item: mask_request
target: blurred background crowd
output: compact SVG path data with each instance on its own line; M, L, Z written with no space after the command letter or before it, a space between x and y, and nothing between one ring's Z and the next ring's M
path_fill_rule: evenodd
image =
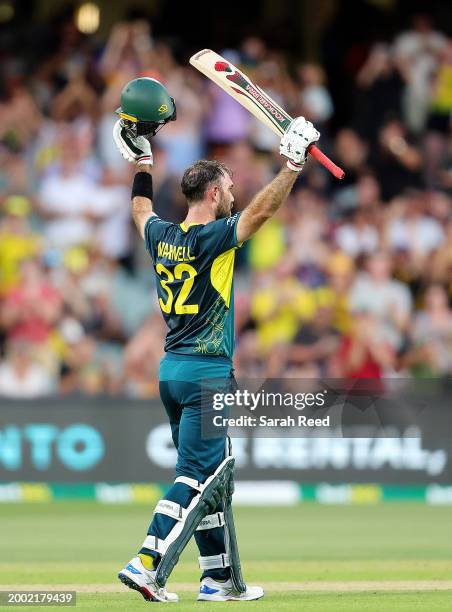
M51 393L116 394L148 398L158 395L158 368L166 332L154 290L153 266L132 224L130 213L131 166L122 160L111 139L122 86L137 75L160 79L176 100L178 120L167 125L153 141L155 209L162 218L179 223L187 213L179 182L185 166L202 157L222 159L234 172L236 210L242 210L254 195L281 168L277 137L187 64L188 56L206 44L186 47L160 35L152 20L138 13L115 23L103 39L84 31L67 12L52 25L47 45L38 37L25 54L7 39L0 46L0 395L34 397ZM311 159L301 175L287 204L238 254L235 288L237 350L236 376L380 378L389 377L437 377L452 376L452 38L428 15L414 12L397 32L369 40L365 47L352 40L339 85L337 67L324 45L316 62L270 45L263 36L247 35L231 48L215 48L245 71L292 115L304 114L321 132L322 147L346 172L346 179L338 183Z

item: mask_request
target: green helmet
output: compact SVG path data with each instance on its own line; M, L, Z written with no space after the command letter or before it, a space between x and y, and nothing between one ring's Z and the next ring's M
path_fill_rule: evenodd
M142 77L133 80L126 84L121 93L121 105L116 111L120 118L123 126L126 130L129 137L133 138L139 136L154 136L156 132L168 122L176 119L176 108L174 99L168 93L165 87L154 78Z

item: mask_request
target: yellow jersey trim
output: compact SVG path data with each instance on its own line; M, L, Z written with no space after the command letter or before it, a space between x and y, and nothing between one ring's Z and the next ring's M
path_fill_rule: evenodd
M192 223L188 224L188 227L183 221L180 225L181 229L185 232L187 232L190 227L197 225L202 225L202 223Z
M235 256L236 246L215 258L212 264L210 274L211 283L214 288L220 295L229 309L231 295Z

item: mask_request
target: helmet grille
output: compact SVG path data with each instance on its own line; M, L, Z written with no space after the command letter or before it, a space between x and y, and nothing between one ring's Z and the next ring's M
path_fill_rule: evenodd
M160 122L156 122L138 121L136 125L137 125L137 136L147 136L149 135L154 136L157 131L165 124L165 121Z
M139 136L153 137L161 128L165 125L166 121L156 122L149 122L143 121L133 122L129 120L125 119L121 119L121 123L122 127L126 130L127 135L131 138L135 138Z

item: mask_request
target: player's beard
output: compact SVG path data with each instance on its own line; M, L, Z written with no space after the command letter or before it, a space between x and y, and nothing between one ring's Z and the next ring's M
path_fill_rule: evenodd
M227 192L222 191L220 200L217 206L216 213L216 219L227 218L231 216L231 203L228 196Z

